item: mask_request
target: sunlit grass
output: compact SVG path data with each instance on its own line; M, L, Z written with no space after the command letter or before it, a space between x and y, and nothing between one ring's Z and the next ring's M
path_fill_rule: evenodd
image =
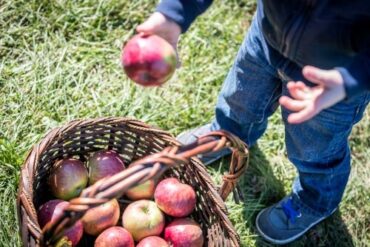
M20 168L27 152L50 129L77 118L91 118L101 116L131 116L170 131L175 135L184 130L209 122L212 118L218 92L247 29L255 8L255 2L250 0L216 1L206 14L201 17L181 39L180 46L181 67L167 84L158 89L137 87L126 78L120 66L119 58L122 45L134 32L134 28L152 12L157 1L127 1L117 0L95 1L28 1L7 0L0 2L0 217L0 246L20 246L15 211L15 201ZM227 201L231 218L240 234L243 246L270 246L256 235L254 224L256 213L263 208L277 201L289 192L296 171L286 158L284 143L284 129L278 112L271 119L268 130L257 146L251 150L252 157L250 167L240 183L244 196L244 203L237 205L231 199ZM312 230L291 246L370 246L370 150L370 121L368 112L363 121L354 129L351 139L353 154L353 165L351 178L338 213ZM227 166L227 160L209 167L210 172L219 178Z

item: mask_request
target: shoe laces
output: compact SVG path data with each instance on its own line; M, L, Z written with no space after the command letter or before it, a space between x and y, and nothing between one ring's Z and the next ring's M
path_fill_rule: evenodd
M301 213L299 209L299 207L294 207L293 203L291 198L288 199L288 200L282 203L282 207L283 211L287 217L289 221L293 224L295 224L297 218L301 217Z

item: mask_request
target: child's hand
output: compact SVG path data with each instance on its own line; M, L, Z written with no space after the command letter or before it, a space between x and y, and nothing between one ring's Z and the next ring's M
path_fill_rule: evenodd
M179 37L181 33L181 28L178 24L164 16L164 15L158 12L155 12L143 23L136 28L136 32L150 35L151 34L155 34L163 38L171 44L174 48L177 55L177 45Z
M301 123L315 116L322 110L330 107L344 99L346 95L342 75L336 70L322 70L312 66L305 66L302 71L305 78L318 85L314 87L308 87L302 81L294 82L288 82L287 87L292 98L283 95L279 100L280 104L290 110L296 112L290 114L288 117L288 122L294 124Z

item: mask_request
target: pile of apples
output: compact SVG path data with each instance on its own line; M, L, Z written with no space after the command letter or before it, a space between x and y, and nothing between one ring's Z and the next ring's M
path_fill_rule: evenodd
M111 200L99 206L89 209L82 218L72 227L64 232L64 236L60 241L60 246L77 246L84 234L95 237L94 247L131 247L135 246L142 247L203 247L204 238L201 228L194 220L188 217L194 210L196 203L196 194L193 188L189 185L182 183L177 178L166 178L159 181L152 179L137 185L128 190L122 198ZM57 219L69 204L68 200L79 196L82 190L103 178L111 176L125 169L126 165L116 151L108 150L102 150L90 156L86 165L78 159L69 158L58 161L53 168L47 181L52 194L55 198L40 206L38 213L38 221L41 228Z

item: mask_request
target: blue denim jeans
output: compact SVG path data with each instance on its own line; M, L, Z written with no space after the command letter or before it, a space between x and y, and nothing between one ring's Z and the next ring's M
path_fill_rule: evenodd
M368 92L361 95L341 102L328 109L324 110L314 118L301 124L294 125L287 122L287 117L290 112L282 107L282 116L285 126L285 140L288 157L298 170L298 176L293 185L293 198L302 207L321 216L330 214L340 203L350 172L350 153L348 137L354 124L360 120L370 98ZM235 134L245 141L249 146L253 145L266 129L268 117L272 115L279 105L278 100L280 96L289 94L286 85L289 80L295 81L300 80L310 85L313 85L304 79L301 72L302 67L284 57L266 43L258 23L255 18L246 37L241 46L234 63L225 81L219 96L216 108L216 116L212 125L213 129L225 129Z

